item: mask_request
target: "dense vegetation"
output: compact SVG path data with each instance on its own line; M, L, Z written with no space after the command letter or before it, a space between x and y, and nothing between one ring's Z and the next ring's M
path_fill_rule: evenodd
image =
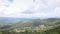
M43 34L60 34L60 25L54 28L55 29L51 29L43 32L45 33Z
M23 21L25 20L21 21L20 21L16 23L3 24L0 25L0 34L60 34L60 24L59 26L60 22L60 18L49 18L47 19L33 19L31 20L32 19L28 20ZM35 29L33 32L31 30L33 29L29 30L24 31L26 32L20 32L18 33L12 30L17 29L21 29L22 27L22 29L26 27L34 27L32 28L37 27L40 25L43 25L47 28L44 28L48 30L38 31L38 33ZM49 27L52 26L54 27Z
M17 32L10 32L6 31L2 32L4 31L0 32L0 34L60 34L60 25L58 26L55 27L55 28L44 31L40 32L39 30L39 32L35 31L34 32L26 30L25 32L15 33Z

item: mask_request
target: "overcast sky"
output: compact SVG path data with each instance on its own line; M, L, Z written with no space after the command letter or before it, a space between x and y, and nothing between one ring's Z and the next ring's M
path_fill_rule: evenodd
M23 18L21 17L25 18L38 17L60 17L60 0L0 0L0 17L18 17Z

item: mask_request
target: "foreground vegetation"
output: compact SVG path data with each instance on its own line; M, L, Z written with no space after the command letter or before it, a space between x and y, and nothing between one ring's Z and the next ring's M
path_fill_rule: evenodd
M0 32L0 34L60 34L60 25L56 27L55 28L44 31L40 32L42 31L37 31L39 32L35 31L34 32L26 30L25 32L18 32L20 33L15 32L3 31Z

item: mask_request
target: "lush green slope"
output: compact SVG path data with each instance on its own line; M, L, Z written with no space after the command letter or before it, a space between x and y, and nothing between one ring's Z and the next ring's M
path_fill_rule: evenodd
M39 32L35 31L33 32L29 30L30 31L26 30L25 32L21 32L17 33L18 32L11 32L5 31L1 33L6 34L60 34L60 25L56 25L56 27L55 25L53 29L51 29L44 31L40 32L42 31L37 31Z
M25 20L15 23L14 23L10 25L11 24L5 25L3 26L1 23L0 29L9 29L9 28L12 29L17 28L30 27L35 27L41 25L45 24L43 25L48 26L53 26L59 24L60 24L60 18L50 18L46 19L37 19ZM10 27L7 27L8 26ZM7 28L5 28L5 27L6 27Z
M47 34L60 34L60 26L58 26L54 28L46 31L42 33Z
M19 28L19 29L24 27L38 27L39 25L43 25L44 24L44 25L49 27L49 26L54 26L54 27L51 28L51 29L45 30L41 32L40 30L39 32L35 31L34 32L31 31L31 32L29 31L22 32L22 33L20 32L20 33L16 33L16 34L60 34L60 25L57 25L60 24L60 18L48 18L48 19L33 19L33 20L25 20L25 21L20 21L21 22L14 23L10 25L8 24L8 25L2 26L0 27L0 29L5 29L4 32L2 32L3 33L6 34L6 33L11 33L12 34L16 32L9 32L9 29L10 29L10 31L12 31L11 29ZM55 26L56 25L56 26ZM1 31L1 30L0 31Z
M24 21L19 22L12 25L14 29L15 28L27 27L35 27L41 25L45 24L43 25L47 26L51 26L55 25L60 24L60 19L58 18L49 18L47 19L37 19Z

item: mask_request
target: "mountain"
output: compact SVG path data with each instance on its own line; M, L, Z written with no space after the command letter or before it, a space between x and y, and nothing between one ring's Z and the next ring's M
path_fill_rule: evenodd
M0 17L0 23L6 24L7 23L13 23L21 21L29 20L31 19L25 18L19 18L7 17Z

